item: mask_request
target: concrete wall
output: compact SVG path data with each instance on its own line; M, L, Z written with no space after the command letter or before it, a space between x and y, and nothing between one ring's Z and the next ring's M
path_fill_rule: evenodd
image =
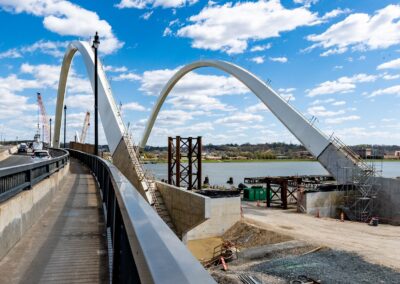
M156 181L157 190L161 193L164 203L174 225L178 236L184 238L187 232L205 221L211 217L211 207L212 199L208 197L165 183Z
M380 178L377 180L377 184L381 184L382 186L378 193L377 202L375 207L376 211L375 215L380 218L382 222L388 223L394 225L400 225L400 179L384 178Z
M91 154L95 153L94 152L94 145L90 144L85 144L71 141L70 143L69 141L69 147L72 149L80 151Z
M20 240L23 235L38 219L45 211L48 207L49 204L61 188L62 180L69 170L69 162L63 169L53 174L48 178L35 185L32 189L23 191L17 195L0 204L0 259L2 259L13 246Z
M318 211L320 217L325 217L338 218L340 213L338 210L339 206L343 205L344 191L330 191L328 192L308 192L304 193L303 197L301 200L301 204L307 214L316 215Z
M187 233L186 238L188 240L200 239L205 238L220 236L237 222L241 220L241 212L240 208L241 204L240 197L230 197L228 198L211 198L210 207L211 207L210 216L208 220L201 224Z

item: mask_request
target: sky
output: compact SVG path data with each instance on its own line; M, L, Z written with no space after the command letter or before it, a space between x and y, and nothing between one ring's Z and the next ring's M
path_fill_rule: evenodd
M246 69L268 84L316 126L329 136L333 134L348 144L400 144L400 124L398 112L400 105L400 2L383 0L335 0L206 1L196 0L110 0L104 1L26 0L0 0L0 24L2 28L0 40L0 140L32 139L36 131L38 116L36 93L41 92L48 116L54 120L57 89L62 59L67 46L73 40L91 41L95 32L99 31L100 39L99 54L111 86L115 101L120 106L124 122L138 143L155 101L164 85L175 72L185 65L201 59L216 59L229 61ZM203 68L188 74L176 85L163 106L147 145L166 146L168 136L202 136L204 143L222 144L229 143L268 143L275 142L300 143L274 116L261 101L236 79L218 70ZM74 59L68 82L66 99L67 113L67 140L73 140L76 132L81 133L86 111L93 113L93 94L81 56L77 55ZM91 122L86 142L94 143L94 130ZM100 125L100 143L107 144L104 132Z

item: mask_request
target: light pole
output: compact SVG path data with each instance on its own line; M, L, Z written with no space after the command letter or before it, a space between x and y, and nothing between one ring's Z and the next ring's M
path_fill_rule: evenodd
M64 148L66 148L66 115L67 107L68 106L64 105Z
M98 58L97 51L100 43L99 39L98 32L96 32L93 42L92 47L94 50L94 93L95 97L94 104L94 134L95 138L94 153L96 155L98 155L98 71Z
M50 117L49 121L50 127L49 131L50 133L49 134L50 138L49 143L49 147L53 146L52 145L52 139L51 130L52 124L52 120Z

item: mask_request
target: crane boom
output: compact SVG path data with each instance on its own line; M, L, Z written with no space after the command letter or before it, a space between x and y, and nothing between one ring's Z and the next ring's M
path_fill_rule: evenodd
M85 117L83 126L80 138L80 143L85 143L85 140L88 128L90 125L90 113L91 112L87 111Z
M37 96L37 100L40 112L40 116L42 124L44 128L44 133L43 142L46 142L50 144L50 139L49 134L50 132L49 121L44 104L42 98L41 94L38 91Z

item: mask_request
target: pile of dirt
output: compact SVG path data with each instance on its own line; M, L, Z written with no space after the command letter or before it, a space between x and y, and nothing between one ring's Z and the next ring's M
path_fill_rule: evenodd
M294 238L275 232L260 228L250 224L243 222L238 222L228 230L225 233L222 237L225 241L230 241L236 244L237 247L242 248L247 248L260 246L269 244L273 244L288 241Z

